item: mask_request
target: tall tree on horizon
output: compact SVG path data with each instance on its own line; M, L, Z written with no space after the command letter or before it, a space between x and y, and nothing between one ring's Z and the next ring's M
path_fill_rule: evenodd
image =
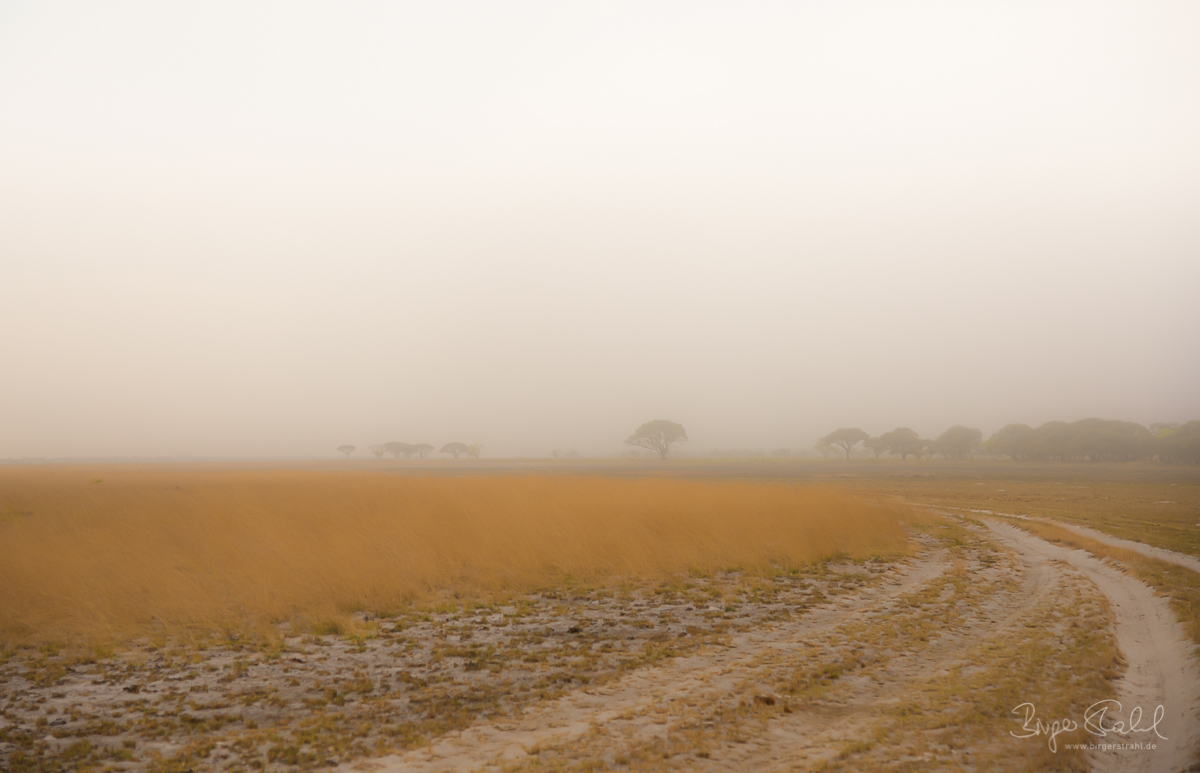
M658 453L661 459L665 460L671 448L674 443L689 440L683 425L667 420L658 419L644 423L623 442L628 445L644 448Z
M840 447L845 450L847 460L849 460L851 451L855 445L869 439L870 435L860 428L840 428L822 438L831 445Z

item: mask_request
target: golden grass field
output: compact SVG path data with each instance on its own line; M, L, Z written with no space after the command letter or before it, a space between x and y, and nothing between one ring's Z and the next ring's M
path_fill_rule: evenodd
M805 565L840 555L856 558L905 550L904 506L866 502L844 491L777 484L560 477L402 478L377 474L300 471L219 471L122 467L0 468L0 635L11 642L123 639L151 632L216 629L269 631L288 621L299 631L330 622L343 624L353 611L386 613L443 591L471 599L571 582L595 585L618 578L647 580L733 568L755 572Z
M148 466L0 467L0 769L19 771L290 772L362 764L397 764L396 770L647 771L1088 770L1093 758L1065 744L1089 740L1081 729L1063 734L1055 750L1043 738L1014 738L1014 705L1033 701L1041 718L1079 717L1092 701L1127 695L1126 661L1143 670L1154 663L1117 647L1118 610L1092 581L1069 566L998 539L975 509L1054 517L1186 548L1195 484L1109 477L1100 471L1023 480L1006 466L928 465L918 475L886 465L642 465L408 464L402 461L293 468ZM1184 632L1200 643L1200 575L1039 521L1003 519L1048 541L1108 558L1169 600ZM1157 509L1169 486L1177 509Z

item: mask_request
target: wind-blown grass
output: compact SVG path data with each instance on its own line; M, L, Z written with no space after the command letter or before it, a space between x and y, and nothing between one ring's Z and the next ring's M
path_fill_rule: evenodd
M866 502L845 491L778 484L558 477L399 478L381 474L289 471L210 471L161 467L32 467L0 469L0 636L10 642L123 639L156 631L262 630L285 620L300 628L362 610L385 614L444 591L468 599L571 583L598 584L737 569L759 574L842 556L861 558L904 551L907 541L900 524L907 514L902 505Z

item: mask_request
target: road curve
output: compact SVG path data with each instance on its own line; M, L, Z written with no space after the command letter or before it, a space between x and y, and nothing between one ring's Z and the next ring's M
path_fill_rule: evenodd
M1060 527L1084 537L1090 538L1110 546L1127 549L1148 557L1154 558L1186 568L1200 574L1200 558L1187 554L1156 547L1139 542L1116 537L1093 528L1071 524L1062 521L1020 514L1006 513L984 509L963 508L923 505L938 510L950 510L1039 522Z
M1127 718L1134 707L1141 707L1144 715L1141 727L1149 727L1158 705L1166 712L1157 727L1160 738L1153 732L1137 732L1094 739L1106 743L1156 743L1154 751L1117 750L1092 753L1094 771L1136 771L1140 773L1174 773L1191 768L1200 734L1200 672L1193 654L1195 649L1167 602L1140 581L1087 552L1056 546L1009 524L988 518L983 519L994 538L1026 555L1046 561L1060 560L1080 570L1109 598L1116 620L1116 641L1128 668L1117 685L1117 699L1122 706L1121 719Z

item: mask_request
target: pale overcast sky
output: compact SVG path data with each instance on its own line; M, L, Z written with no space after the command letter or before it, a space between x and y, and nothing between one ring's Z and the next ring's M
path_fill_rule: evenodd
M333 456L339 443L479 441L486 455L546 455L553 447L608 454L642 421L667 417L688 428L692 449L810 447L817 436L843 425L878 433L905 424L930 437L959 422L991 432L1005 424L1098 416L1148 422L1200 417L1200 2L483 3L1 2L0 20L0 458L104 456Z

